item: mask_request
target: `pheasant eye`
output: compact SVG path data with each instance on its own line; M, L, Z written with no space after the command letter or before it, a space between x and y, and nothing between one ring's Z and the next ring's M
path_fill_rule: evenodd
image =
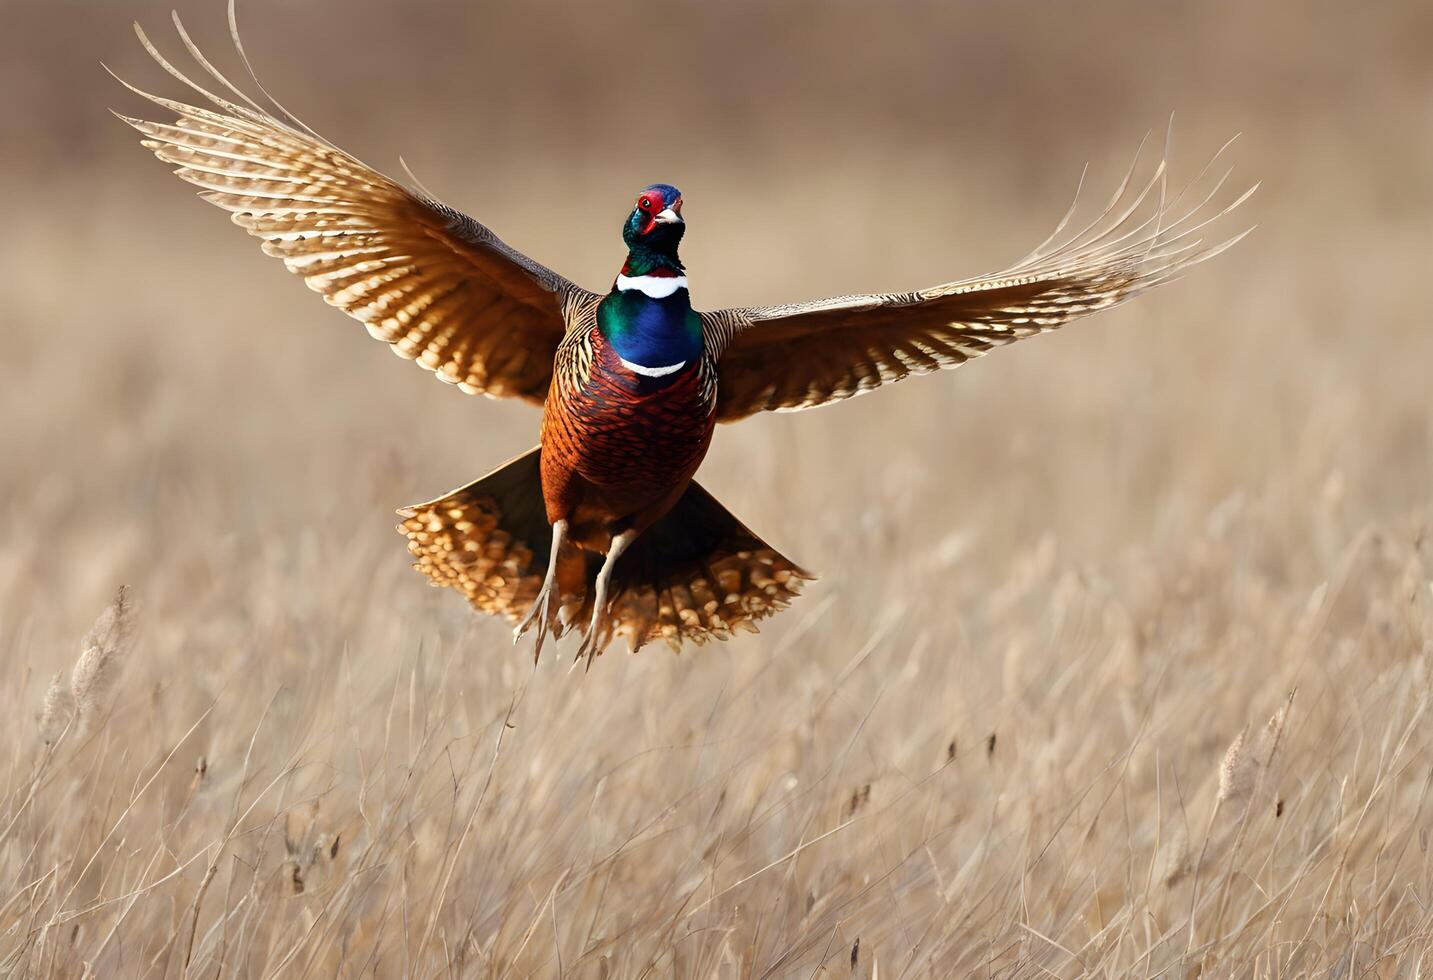
M649 199L644 197L639 200L639 207L643 210L649 210L651 206L651 203Z

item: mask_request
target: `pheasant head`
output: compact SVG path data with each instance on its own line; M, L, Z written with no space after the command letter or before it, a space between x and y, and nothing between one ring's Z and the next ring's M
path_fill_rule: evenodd
M666 269L679 272L683 269L677 254L685 226L681 215L682 201L681 191L669 184L652 184L641 191L623 228L623 238L629 250L628 264L624 271L625 275L645 275L656 269Z

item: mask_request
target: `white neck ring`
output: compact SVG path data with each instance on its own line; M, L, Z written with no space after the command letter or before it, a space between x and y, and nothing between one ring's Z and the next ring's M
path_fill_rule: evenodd
M619 273L616 278L616 288L621 291L638 290L650 298L659 299L671 296L679 289L687 289L689 280L684 276L641 276L629 277Z

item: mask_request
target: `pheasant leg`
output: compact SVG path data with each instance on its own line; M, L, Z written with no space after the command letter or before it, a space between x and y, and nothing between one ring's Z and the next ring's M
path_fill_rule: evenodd
M543 583L525 617L514 630L514 643L531 628L537 627L534 650L534 663L538 660L546 636L553 631L560 605L560 596L556 581L559 555L566 538L568 523L566 519L560 519L552 525L552 541L550 557Z
M592 619L583 643L577 654L578 659L586 659L586 669L589 670L596 654L605 643L608 626L606 611L610 579L617 560L639 533L630 529L614 536L604 562L598 574L595 585Z

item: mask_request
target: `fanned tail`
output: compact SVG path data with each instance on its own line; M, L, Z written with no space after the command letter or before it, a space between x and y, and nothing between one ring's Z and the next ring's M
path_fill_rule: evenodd
M614 635L625 636L633 652L649 641L662 640L678 651L684 640L700 643L712 638L726 639L738 630L757 632L757 622L785 608L814 577L755 535L700 486L692 482L675 507L644 532L618 561L613 574L614 597L609 608Z
M701 487L693 482L676 505L633 543L614 568L608 608L611 636L624 636L632 650L659 639L678 651L683 643L727 638L738 630L755 632L757 622L785 608L812 576L756 536ZM452 587L464 595L477 611L518 622L533 603L546 572L552 539L541 494L540 449L533 449L468 485L435 500L402 509L399 530L406 535L415 566L437 586ZM589 597L602 556L573 548L559 556L558 585L563 604L563 621L585 631L590 615Z
M552 531L546 520L540 484L539 450L535 448L506 463L472 483L431 501L398 510L404 519L397 529L407 537L414 568L428 576L432 585L452 587L464 595L479 612L516 619L524 615L539 590L548 565ZM581 579L571 585L580 592Z

